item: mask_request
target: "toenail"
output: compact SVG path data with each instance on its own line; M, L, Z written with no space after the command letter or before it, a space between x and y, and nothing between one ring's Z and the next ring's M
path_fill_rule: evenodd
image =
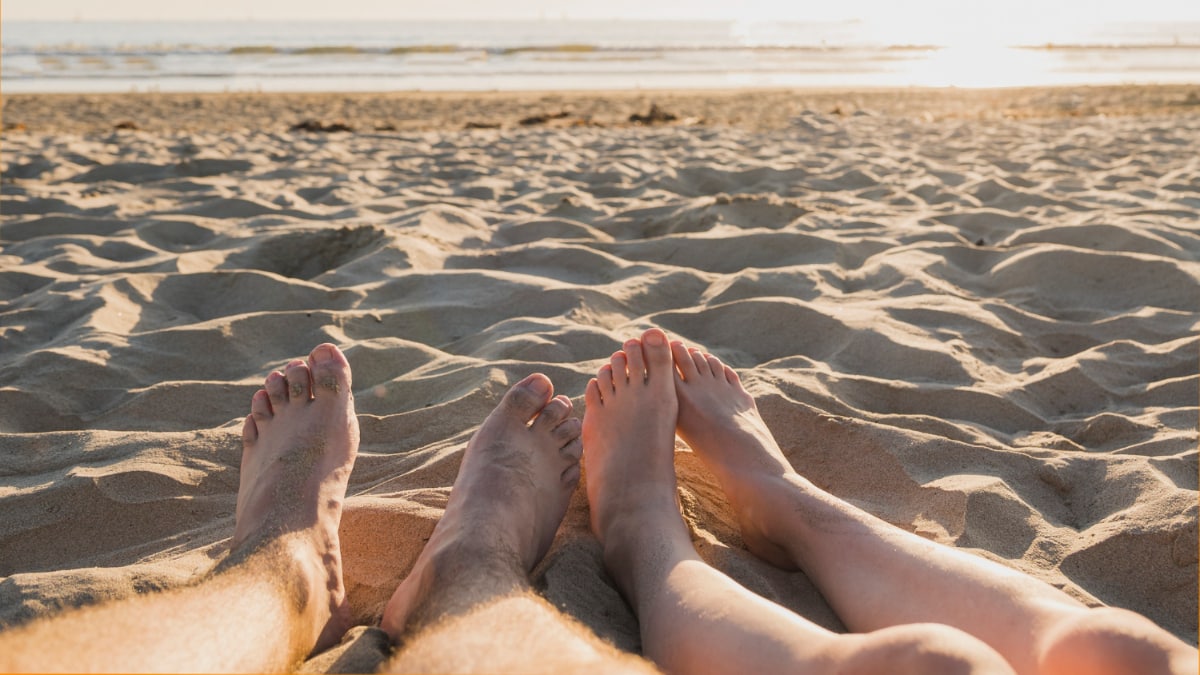
M330 347L325 345L321 345L312 352L312 356L313 362L322 362L332 360L333 355Z
M527 384L530 390L538 394L543 396L549 393L551 389L549 381L545 377L531 376Z
M647 343L654 346L661 346L665 344L665 341L662 333L657 331L651 331L645 337L646 344Z

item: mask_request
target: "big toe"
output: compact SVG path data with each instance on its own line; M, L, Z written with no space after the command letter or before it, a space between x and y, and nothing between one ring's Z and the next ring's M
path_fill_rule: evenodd
M651 377L661 377L665 375L670 375L673 368L673 362L669 342L665 333L657 328L652 328L644 333L641 340L647 371Z
M351 385L351 370L347 359L339 348L326 342L314 348L309 357L309 368L311 372L314 390L313 394L318 397L329 393L340 394L349 394Z
M529 376L511 387L505 395L501 403L502 407L523 422L528 422L546 406L553 392L553 386L549 378L539 372Z

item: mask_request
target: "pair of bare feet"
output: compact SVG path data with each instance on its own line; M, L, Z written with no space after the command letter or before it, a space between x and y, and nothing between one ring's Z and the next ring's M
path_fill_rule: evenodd
M674 439L677 432L719 479L737 515L748 547L759 556L782 567L794 567L771 541L760 516L772 511L758 508L773 479L793 472L759 414L753 399L742 386L736 373L714 356L669 340L663 332L654 328L638 339L628 340L586 387L587 414L583 426L584 445L588 448L588 492L593 530L604 545L606 565L627 598L637 597L633 558L643 547L643 537L690 540L677 504L674 462Z
M818 489L792 470L732 368L653 329L623 345L587 384L585 419L574 418L570 399L555 395L549 379L537 373L512 386L469 443L443 516L409 574L386 605L381 626L393 639L414 638L389 665L401 670L461 671L481 665L476 661L421 660L420 654L473 653L507 647L506 670L531 670L532 640L541 639L539 650L568 655L554 667L640 670L531 593L528 574L546 553L580 478L580 462L585 446L591 526L603 545L605 566L641 621L644 652L664 668L680 672L789 669L797 672L1194 673L1196 651L1144 618L1126 610L1089 607L1042 582L991 561L916 537ZM231 555L222 566L237 571L240 561L259 566L231 594L237 597L271 578L293 606L292 656L332 645L350 626L337 536L342 506L359 439L348 362L336 347L326 344L268 377L245 423L242 475ZM836 635L751 593L699 560L677 506L673 448L677 432L719 478L752 553L782 568L802 567L854 634Z
M751 547L770 559L775 550L766 531L755 524L754 481L790 470L734 372L714 358L669 341L656 329L624 344L586 388L587 415L582 423L573 415L570 399L555 395L547 377L535 373L513 386L469 442L444 515L413 569L386 606L381 625L395 640L409 630L528 587L528 574L547 551L580 478L580 458L587 445L588 490L594 530L604 544L608 569L627 596L634 592L629 555L647 530L687 537L676 503L673 455L675 428L719 474L742 518ZM293 360L282 373L272 373L254 399L243 429L244 454L231 561L275 541L287 541L300 582L300 594L314 623L317 651L334 644L350 625L337 534L345 491L359 441L348 362L336 347L324 343L313 350L307 361Z
M533 374L512 387L469 442L443 517L410 572L384 608L382 626L403 647L386 667L398 672L533 671L589 670L647 672L647 663L617 652L533 593L527 575L547 551L580 478L580 460L585 446L592 527L603 544L605 566L639 618L644 653L669 672L1003 673L1194 674L1197 651L1138 614L1114 608L1090 608L1048 584L971 553L943 546L901 530L813 486L790 468L732 369L653 330L625 344L586 386L587 411L581 423L544 375ZM359 441L348 362L336 347L325 344L267 377L243 426L244 449L232 551L211 576L194 585L75 610L0 633L0 670L47 672L112 668L126 672L275 671L336 642L350 625L338 534L342 508ZM748 591L698 558L677 506L673 447L678 432L720 479L752 552L780 567L802 567L853 634L834 634ZM150 625L159 639L145 640Z

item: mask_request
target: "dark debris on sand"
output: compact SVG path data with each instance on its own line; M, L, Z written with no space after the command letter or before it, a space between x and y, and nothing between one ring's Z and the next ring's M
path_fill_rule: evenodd
M651 103L649 111L644 115L636 113L630 115L629 121L636 124L651 125L672 122L678 120L678 115L664 110L655 103Z
M649 124L718 125L757 130L791 129L795 119L805 111L819 111L822 117L837 106L847 115L866 110L878 115L927 120L1059 119L1084 115L1128 116L1193 114L1200 106L1200 89L1195 84L1165 85L979 89L907 88L854 91L788 90L639 91L524 93L497 92L269 93L250 92L224 93L15 94L4 93L0 100L5 132L20 133L20 124L39 133L108 134L121 120L135 120L141 132L166 133L282 128L308 118L316 131L340 128L319 120L334 120L358 130L371 130L384 121L400 132L461 129L471 121L479 128L522 128L516 122L537 112L571 111L570 118L548 121L547 127L642 126Z
M317 132L322 133L345 132L352 132L356 130L353 127L340 120L328 122L322 120L306 119L290 127L291 131Z
M518 125L525 126L542 125L552 120L563 119L568 117L572 114L568 111L565 110L554 113L543 113L526 117L519 120Z

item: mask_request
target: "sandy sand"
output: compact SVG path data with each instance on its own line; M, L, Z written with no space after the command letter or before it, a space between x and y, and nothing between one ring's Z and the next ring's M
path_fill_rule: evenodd
M343 528L348 584L360 625L372 625L439 517L466 441L507 385L535 370L548 374L582 411L584 383L624 338L655 325L737 366L793 464L816 483L902 527L1024 570L1088 602L1136 609L1194 645L1197 639L1197 421L1200 378L1200 114L1194 87L1036 90L1009 92L630 93L609 95L6 96L0 252L0 627L56 609L180 583L220 559L233 524L241 418L264 375L324 340L344 346L353 367L364 440ZM681 501L701 555L745 585L833 629L839 622L804 575L776 570L745 552L718 487L680 442ZM535 582L549 599L624 649L638 650L637 622L605 575L581 489ZM316 671L370 670L384 657L379 630L359 628L342 647L307 664ZM648 128L627 123L653 100L680 119ZM288 130L303 119L344 120L355 132L315 133ZM520 125L526 115L569 113L545 124ZM500 124L500 129L462 130L467 122Z

